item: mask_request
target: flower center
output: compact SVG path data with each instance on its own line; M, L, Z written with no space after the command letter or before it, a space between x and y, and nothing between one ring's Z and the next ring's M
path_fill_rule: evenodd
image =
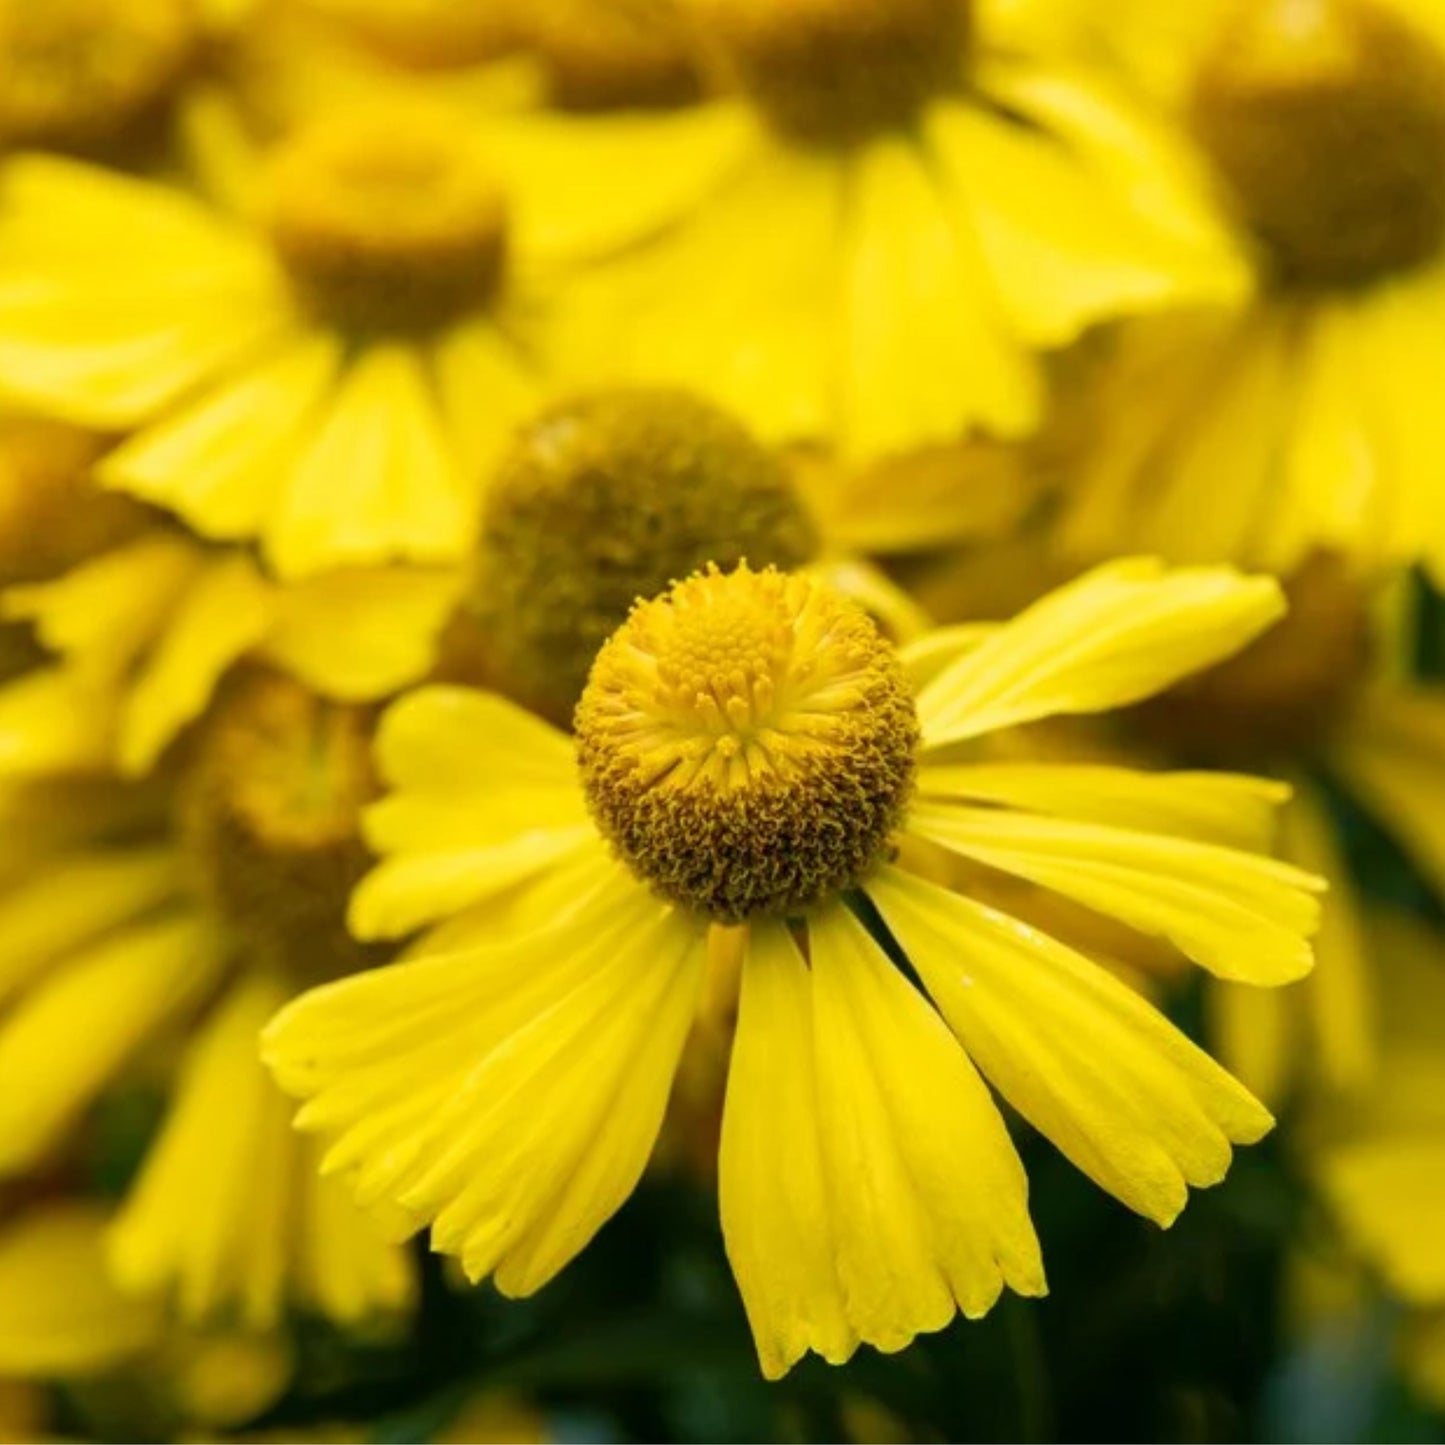
M280 673L256 670L236 676L214 708L189 760L177 803L179 825L202 892L252 958L309 981L350 971L365 961L365 952L349 938L345 925L346 901L371 862L360 834L360 810L377 792L370 759L372 712L325 702Z
M568 718L599 648L626 619L633 604L712 562L726 568L746 560L787 569L803 565L817 552L817 538L802 502L782 464L727 415L684 393L643 389L613 391L571 401L545 414L521 434L495 480L485 511L472 610L482 619L508 690L555 719Z
M1248 0L1225 29L1198 76L1193 103L1194 127L1235 194L1243 219L1262 243L1281 282L1306 287L1339 288L1360 285L1419 264L1436 254L1445 240L1445 61L1430 41L1371 0Z
M795 138L826 143L855 140L884 129L910 126L931 97L960 83L971 28L969 0L691 0L701 20L704 38L714 44L724 67L752 95L776 128Z
M623 859L664 897L726 923L804 909L858 882L881 856L911 792L919 732L915 707L895 652L860 608L804 576L751 571L745 564L727 575L712 567L638 607L600 652L577 711L576 726L583 786L599 827Z
M325 320L350 329L411 332L433 330L490 301L500 281L505 260L506 220L503 197L493 174L468 141L439 117L408 112L326 119L301 132L281 149L271 176L269 219L273 241L304 303Z
M528 43L546 67L552 102L560 108L582 111L679 104L696 98L700 88L696 59L675 0L552 0L530 20Z
M1371 639L1367 590L1337 555L1315 552L1284 584L1290 607L1284 619L1236 656L1133 710L1143 733L1188 759L1225 766L1265 766L1281 758L1297 758L1322 744L1364 675L1370 659Z
M190 0L0 0L0 144L12 147L36 146L110 158L143 141L162 117L195 52L199 35Z
M304 0L309 10L344 28L371 51L403 67L421 70L458 67L491 59L507 50L513 42L515 28L509 5L498 5L492 0Z

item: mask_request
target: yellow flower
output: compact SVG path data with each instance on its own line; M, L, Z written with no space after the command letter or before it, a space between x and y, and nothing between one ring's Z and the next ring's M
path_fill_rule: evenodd
M100 465L101 481L173 510L207 539L259 539L269 564L284 578L399 559L431 564L456 559L469 545L485 465L514 422L533 407L539 385L527 253L478 143L454 117L414 106L378 107L316 121L283 144L268 164L253 221L239 220L164 186L42 156L18 157L0 172L0 386L43 412L102 429L141 428Z
M1190 59L1194 77L1184 106L1256 259L1256 297L1237 317L1145 322L1123 336L1112 374L1098 399L1098 438L1081 477L1067 532L1073 546L1092 556L1124 546L1150 549L1176 561L1229 561L1287 571L1322 546L1366 564L1421 561L1445 569L1445 440L1428 383L1445 359L1445 28L1416 26L1419 7L1396 0L1326 0L1304 7L1287 0L1227 4L1181 5L1209 38L1177 53Z
M286 925L299 928L312 979L327 965L326 898L339 936L345 891L366 867L355 812L370 783L364 718L307 699L295 683L252 676L217 710L183 778L180 847L162 830L159 810L173 806L165 791L83 779L11 781L0 792L7 842L0 859L0 1178L23 1176L57 1153L92 1103L164 1037L187 1031L169 1113L106 1237L107 1262L114 1280L136 1294L170 1294L183 1317L199 1321L229 1310L251 1327L271 1328L289 1297L345 1323L408 1304L413 1286L407 1260L333 1183L315 1177L316 1150L289 1129L286 1105L258 1061L255 1039L262 1024L300 986ZM234 762L227 791L214 778L217 752Z
M0 598L0 615L29 623L55 658L0 689L0 765L12 772L81 771L115 766L132 775L148 771L181 730L203 714L221 680L242 660L266 661L290 673L324 696L351 703L380 698L420 679L432 665L438 638L460 587L460 577L449 572L373 567L317 575L289 585L270 579L245 550L208 548L171 527L151 525L131 540L83 563L54 581L10 588Z
M767 1376L778 1377L809 1349L839 1362L863 1342L891 1351L954 1317L986 1313L1005 1286L1032 1296L1046 1287L1019 1161L983 1077L1105 1189L1160 1225L1174 1220L1194 1187L1222 1179L1235 1143L1259 1139L1272 1119L1242 1087L1106 970L1052 938L892 862L897 841L946 850L1033 883L1174 944L1216 974L1280 983L1309 970L1314 879L1224 842L1277 801L1278 789L1249 779L990 761L977 750L988 734L1054 715L1097 712L1132 702L1233 651L1280 613L1278 588L1225 570L1167 571L1146 560L1104 567L1002 626L934 632L896 654L859 609L803 575L708 571L639 606L600 653L578 711L576 743L494 696L444 687L417 692L388 711L378 741L379 769L395 791L368 811L367 838L384 860L353 896L352 926L361 938L399 938L431 925L424 957L324 988L289 1006L265 1033L264 1054L286 1088L308 1099L297 1123L328 1138L327 1173L347 1173L364 1204L397 1204L475 1279L492 1273L502 1293L525 1296L556 1275L630 1193L647 1161L709 973L742 977L721 1144L720 1189L725 1236Z
M1003 49L982 20L970 28L968 6L948 0L753 0L693 4L703 37L735 82L734 95L664 115L534 118L502 125L498 142L538 224L539 244L614 258L570 294L565 321L575 365L609 379L683 385L723 402L768 439L835 443L854 461L956 439L974 424L1011 435L1033 430L1043 417L1042 376L1036 353L1065 346L1106 317L1233 298L1242 278L1233 252L1196 196L1195 178L1168 138L1092 72Z

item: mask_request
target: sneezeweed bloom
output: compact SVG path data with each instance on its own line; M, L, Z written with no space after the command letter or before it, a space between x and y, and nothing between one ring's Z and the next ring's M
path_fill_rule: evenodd
M418 106L381 106L317 120L289 137L258 173L255 218L238 218L166 187L51 158L19 157L0 172L0 385L45 413L106 429L141 428L99 468L103 482L172 510L205 539L257 539L271 567L284 578L395 560L434 564L458 558L470 542L485 465L514 423L534 407L539 384L527 256L482 146L457 118Z
M614 263L586 275L567 302L568 353L600 378L686 386L725 404L769 440L837 444L851 461L956 440L972 425L1014 435L1035 429L1044 413L1039 352L1065 347L1106 317L1229 299L1240 282L1237 261L1196 193L1193 175L1168 138L1094 75L1035 56L1006 53L964 0L694 0L684 4L730 93L682 111L519 123L500 141L551 245L582 246Z
M369 713L320 702L280 674L253 672L233 680L190 747L174 800L167 788L54 777L6 785L7 847L0 875L0 1178L21 1178L45 1166L71 1138L92 1105L152 1049L180 1040L169 1110L107 1235L109 1273L127 1291L168 1298L183 1318L201 1323L223 1316L255 1330L271 1329L289 1302L349 1325L407 1308L413 1285L407 1259L334 1183L315 1177L315 1151L289 1129L285 1105L256 1058L256 1034L265 1020L306 982L363 964L367 955L347 944L342 917L347 891L367 866L356 810L371 793Z
M1222 569L1176 572L1139 560L1104 568L1000 627L934 633L897 653L858 607L805 575L703 571L639 606L601 650L577 712L575 741L487 693L429 688L396 703L380 729L377 761L393 792L368 812L367 837L384 860L355 893L351 923L361 938L402 937L427 927L426 956L321 989L293 1004L266 1030L264 1053L286 1088L308 1099L297 1123L328 1138L327 1172L348 1174L366 1205L396 1204L474 1277L526 1296L557 1274L629 1194L648 1160L708 974L740 965L741 989L721 1142L720 1191L725 1236L767 1376L778 1377L809 1349L840 1362L863 1341L890 1351L964 1313L983 1315L1006 1286L1029 1296L1045 1290L1021 1165L980 1074L1104 1188L1161 1225L1228 1168L1232 1143L1258 1140L1272 1120L1246 1091L1124 985L1057 940L901 867L900 842L957 853L1165 937L1212 971L1277 983L1307 971L1317 908L1307 874L1213 840L1274 796L1249 780L989 761L988 735L1055 714L1096 712L1135 700L1232 651L1279 615L1278 588Z
M1445 29L1415 24L1422 7L1404 0L1210 0L1167 9L1193 20L1176 48L1193 62L1193 81L1183 106L1255 261L1255 298L1236 318L1143 323L1122 339L1112 378L1099 396L1099 437L1082 477L1071 528L1074 543L1091 555L1124 545L1149 549L1177 561L1223 561L1289 571L1321 547L1366 564L1400 562L1445 567L1445 514L1440 491L1442 440L1428 381L1445 355Z

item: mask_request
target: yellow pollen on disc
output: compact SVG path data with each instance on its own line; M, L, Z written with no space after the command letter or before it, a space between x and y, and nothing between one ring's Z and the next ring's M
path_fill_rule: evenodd
M195 55L200 33L190 0L0 0L0 143L8 147L35 146L104 157L126 150L160 119Z
M300 132L283 146L271 171L267 213L272 240L304 303L325 321L350 329L389 332L431 331L489 303L500 281L506 250L506 210L499 182L473 144L439 116L407 109L395 114L384 108L375 113L325 118Z
M960 85L971 32L971 0L689 0L705 41L713 47L724 70L754 98L776 128L798 139L828 143L861 139L880 130L911 125L931 97Z
M710 568L638 607L600 652L575 717L581 774L593 815L618 854L662 896L725 923L803 910L857 883L881 857L908 801L915 772L918 725L913 700L894 650L860 608L804 575L751 571L745 564L729 574Z
M1376 0L1243 0L1199 70L1192 105L1193 127L1232 192L1242 220L1258 239L1279 281L1287 285L1326 289L1359 286L1429 261L1445 246L1445 57L1433 41Z

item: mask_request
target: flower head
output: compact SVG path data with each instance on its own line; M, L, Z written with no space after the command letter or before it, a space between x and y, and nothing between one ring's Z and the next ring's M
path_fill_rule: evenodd
M742 965L719 1162L723 1229L767 1375L779 1375L808 1349L841 1361L863 1341L891 1351L962 1312L981 1315L1006 1287L1031 1295L1045 1288L1021 1167L980 1074L1084 1170L1140 1213L1168 1224L1195 1187L1221 1179L1234 1143L1256 1140L1272 1122L1250 1095L1119 981L1071 948L1009 915L920 877L888 840L919 840L1072 900L1169 943L1216 973L1276 984L1308 970L1312 878L1236 846L1262 828L1279 790L1245 778L991 760L979 744L987 734L1059 713L1099 711L1137 700L1236 649L1279 614L1278 589L1219 569L1168 573L1147 561L1102 568L1001 627L934 633L896 656L862 614L812 581L771 572L706 572L639 606L601 652L579 709L576 743L490 695L424 689L392 707L379 734L379 769L394 791L368 811L368 839L384 861L355 894L352 923L362 937L400 936L432 924L422 958L328 986L294 1003L267 1029L266 1055L285 1087L309 1099L297 1121L330 1140L326 1169L348 1173L363 1201L398 1205L476 1278L492 1273L505 1294L531 1293L574 1256L632 1189L650 1154L711 963Z

